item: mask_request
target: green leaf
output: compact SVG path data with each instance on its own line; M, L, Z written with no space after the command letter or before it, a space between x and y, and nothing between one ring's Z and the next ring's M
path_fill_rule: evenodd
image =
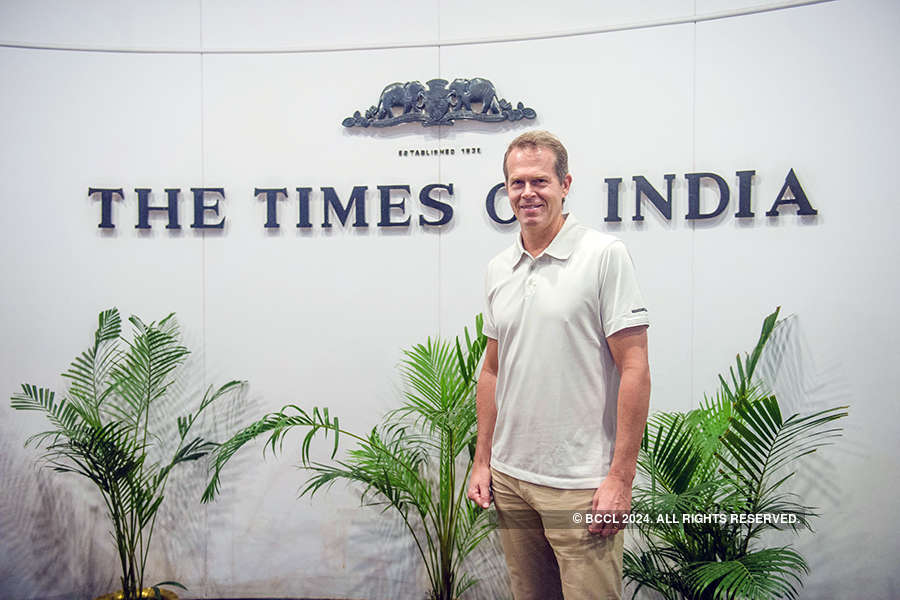
M697 563L690 568L689 580L692 585L692 591L699 597L711 597L715 599L743 598L758 599L797 598L802 574L808 573L808 568L801 555L789 547L777 547L749 553L732 561Z
M156 587L169 586L176 587L187 592L189 590L182 584L176 581L163 581L156 584L151 587Z
M433 598L450 599L464 592L475 580L463 573L463 560L491 530L494 524L465 499L465 486L471 467L476 435L475 374L487 344L480 314L476 319L474 338L466 331L452 343L432 337L405 350L400 367L407 389L401 407L388 413L380 424L361 436L345 430L327 408L312 407L311 412L292 404L259 419L216 448L211 477L202 499L209 502L218 492L224 467L239 450L255 439L264 439L264 451L282 452L285 438L295 429L301 430L300 462L309 475L299 494L313 496L341 480L361 487L361 503L396 512L407 528L423 561ZM330 462L320 463L311 460L312 445L316 437L334 434ZM338 460L339 438L356 444Z
M122 588L133 598L143 586L144 565L151 543L155 521L162 502L169 473L178 464L199 459L217 446L198 437L186 441L187 434L201 412L214 400L239 385L234 381L213 392L211 386L197 411L175 418L179 439L173 452L160 431L172 431L161 424L169 418L176 398L170 398L177 371L190 351L180 343L177 323L172 313L158 323L146 323L136 316L131 317L131 339L122 338L120 313L115 308L100 312L91 345L74 359L63 376L69 387L61 394L29 384L22 385L22 392L11 396L11 406L16 409L43 412L51 428L31 437L25 442L42 448L41 461L55 472L77 474L91 480L104 502L122 569ZM161 401L162 405L156 411L153 406Z
M743 359L739 356L726 376L718 375L719 389L712 396L705 396L698 409L684 413L660 413L650 416L640 447L638 465L641 478L634 487L633 510L649 514L702 514L769 513L796 517L794 524L732 524L728 522L646 523L635 528L639 543L636 549L625 549L624 574L639 590L645 586L670 599L757 599L796 598L807 566L800 555L790 547L765 548L765 532L774 529L808 529L816 512L787 488L803 457L832 442L841 431L833 422L847 415L846 407L837 407L805 415L795 414L785 418L775 397L767 394L753 376L765 346L777 328L778 310L766 317L755 349Z

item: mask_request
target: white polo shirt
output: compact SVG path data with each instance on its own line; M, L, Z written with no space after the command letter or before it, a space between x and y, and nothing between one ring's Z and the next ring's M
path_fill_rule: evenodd
M496 393L497 418L493 437L491 466L504 473L532 483L567 489L584 489L598 486L609 470L615 444L616 416L619 375L605 338L624 328L649 324L649 316L637 284L632 261L622 241L582 225L569 213L561 230L546 249L535 259L525 251L518 235L515 244L492 259L486 273L486 305L483 330L487 337L498 340L499 366Z

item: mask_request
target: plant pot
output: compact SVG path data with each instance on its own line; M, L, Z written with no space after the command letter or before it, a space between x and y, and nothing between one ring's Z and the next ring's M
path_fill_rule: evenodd
M120 590L115 592L103 595L96 598L93 600L123 600L124 596L123 591ZM173 592L167 589L159 588L160 596L165 600L178 600L178 596ZM141 593L140 598L155 599L157 596L153 588L144 588Z

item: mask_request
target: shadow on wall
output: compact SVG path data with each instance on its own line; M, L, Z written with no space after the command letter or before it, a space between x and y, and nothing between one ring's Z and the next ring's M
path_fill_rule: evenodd
M815 532L802 531L798 537L791 529L766 531L759 540L762 548L792 545L807 559L811 574L821 569L832 568L831 581L835 564L849 564L848 574L871 557L845 555L855 533L845 511L853 505L852 490L840 490L835 484L840 468L834 452L848 453L845 439L841 438L834 446L804 457L802 467L792 473L789 465L770 475L773 482L791 474L787 487L800 503L812 506L819 517L810 520ZM776 395L783 415L809 415L850 405L849 414L853 414L853 396L840 374L842 370L833 368L822 370L815 368L798 316L791 315L778 322L765 345L754 372L753 381L761 387L763 393ZM820 598L833 597L833 591L814 583L808 587L811 578L804 576L799 587L801 597ZM642 600L663 597L644 587L636 597ZM626 547L632 550L639 546L632 531L626 531ZM632 597L637 584L633 581L626 589L625 597ZM715 380L711 377L705 385L715 386ZM869 597L891 597L869 593ZM835 428L839 430L843 427L838 423ZM728 372L722 375L728 381Z
M849 405L851 416L853 412L853 395L846 382L837 379L840 369L819 369L813 364L811 351L802 330L800 318L796 315L790 315L781 321L774 331L761 356L757 369L758 378L776 395L785 414L807 414L840 405ZM822 453L818 452L808 458L805 468L797 472L793 487L801 497L821 498L828 503L824 507L818 502L819 508L826 513L828 509L840 510L845 496L831 482L835 480L836 466ZM848 441L843 438L837 448L830 451L846 452Z
M25 448L26 431L42 431L51 428L41 415L14 414L7 404L5 417L0 423L0 479L5 483L0 505L0 598L31 599L89 599L121 588L121 568L107 510L95 485L73 473L54 473L40 461L41 451L31 446ZM172 474L158 515L148 560L145 586L166 580L177 580L187 585L190 597L203 597L207 560L206 541L215 529L210 527L228 507L203 505L199 502L208 477L205 461L183 463ZM171 456L178 443L177 416L196 411L204 392L200 357L193 353L182 368L176 371L168 393L152 405L149 429L158 435L147 461L152 462ZM202 415L196 435L218 442L234 434L249 413L258 412L258 407L249 405L245 389L230 395ZM38 424L34 429L20 425L32 417ZM238 468L234 479L240 479L245 470ZM54 365L60 372L68 365Z
M92 494L89 484L74 477L60 477L36 465L34 450L22 448L22 429L11 426L16 422L6 418L0 425L0 479L5 484L0 499L0 594L4 598L39 598L46 599L93 598L98 590L108 590L117 580L117 561L113 545L107 533L105 510L99 498Z
M337 522L323 528L319 542L323 545L326 559L337 572L343 566L352 566L358 583L344 591L349 598L396 599L419 600L428 588L428 581L416 548L402 520L392 512L383 512L381 507L360 506L341 510ZM478 579L477 583L464 594L465 600L511 600L507 570L498 534L494 531L464 560L464 570ZM323 498L317 497L312 502L322 502ZM421 523L416 523L416 529L421 530ZM358 487L357 496L363 490ZM343 557L342 553L353 553Z
M35 464L37 450L23 447L22 428L15 427L20 415L10 415L0 423L0 476L6 487L0 498L0 548L5 559L0 563L0 595L4 598L91 598L119 587L118 563L109 533L110 525L98 494L82 477L56 474ZM207 573L207 544L210 536L230 526L231 513L227 501L202 506L199 501L207 480L205 463L193 463L174 473L158 520L148 577L151 582L172 578L188 585L191 596L204 596ZM409 597L411 574L418 573L423 579L417 589L426 588L415 551L402 522L375 509L357 510L346 519L347 529L329 528L332 534L346 539L330 539L325 531L320 542L337 553L344 549L360 549L354 557L332 556L336 563L360 565L360 557L369 554L372 560L365 570L373 576L364 578L352 594L359 597L392 598ZM797 316L789 316L776 328L760 359L757 374L774 392L788 413L806 413L847 402L851 395L845 384L835 379L838 369L815 370ZM171 393L154 408L162 455L170 451L178 436L174 416L192 410L203 393L199 356L193 355L171 386ZM509 597L507 571L495 532L466 559L479 583L466 594L470 600L495 600ZM822 456L814 456L793 485L801 497L814 499L823 515L839 514L847 501L832 484L837 466ZM237 432L250 414L259 413L259 401L247 399L246 389L205 414L202 430L210 440L225 440ZM849 528L820 528L815 538L815 550L809 553L812 569L835 560L827 554L845 547L853 530ZM260 457L251 451L235 456L226 488L245 489L251 481Z
M150 554L149 583L165 580L173 580L183 583L189 590L178 595L187 597L206 597L209 559L207 547L210 538L223 530L225 525L231 522L231 507L224 503L201 504L200 500L209 477L206 459L179 465L179 469L174 471L167 487L165 500L161 506L154 534L154 547ZM259 398L250 398L248 384L238 392L221 399L202 415L198 435L218 443L236 434L251 415L260 412ZM172 425L171 431L166 431L166 440L174 444L177 440L174 416L194 409L206 390L201 388L202 382L194 376L178 378L173 385L173 392L158 408L158 414L167 416L167 425ZM254 474L250 459L245 466L243 457L239 457L233 477L237 486ZM200 356L193 355L183 369L183 374L199 373ZM227 380L227 376L215 374L206 378L217 383ZM174 448L170 446L164 451L170 455Z
M465 562L466 566L474 576L478 578L478 583L467 593L472 600L511 600L512 596L507 568L498 533L494 531L490 536L480 543Z
M795 540L797 548L807 559L812 577L805 578L802 596L813 598L832 597L833 591L828 584L817 586L816 581L828 582L820 576L826 569L833 569L836 564L844 564L844 572L851 576L860 566L872 560L871 556L847 554L846 548L854 546L859 535L847 510L859 501L853 498L853 490L840 489L835 485L840 467L834 459L837 453L859 455L865 453L861 447L854 447L846 434L833 447L806 457L805 467L794 474L792 486L794 493L816 507L821 517L813 521L814 534L805 533ZM776 328L761 357L757 370L759 377L775 394L787 414L794 413L808 414L839 405L849 405L850 417L844 431L853 429L854 394L846 381L839 376L843 371L836 365L816 366L802 327L802 320L796 315L790 315ZM871 588L867 593L871 597L897 597Z

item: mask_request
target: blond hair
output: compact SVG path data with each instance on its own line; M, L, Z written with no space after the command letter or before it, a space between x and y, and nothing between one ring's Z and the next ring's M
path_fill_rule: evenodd
M504 156L503 165L504 181L508 180L507 160L509 155L514 149L529 148L545 148L553 152L555 156L554 170L560 183L562 183L568 173L568 155L565 147L557 137L548 131L538 130L534 130L522 134L515 138L509 145Z

